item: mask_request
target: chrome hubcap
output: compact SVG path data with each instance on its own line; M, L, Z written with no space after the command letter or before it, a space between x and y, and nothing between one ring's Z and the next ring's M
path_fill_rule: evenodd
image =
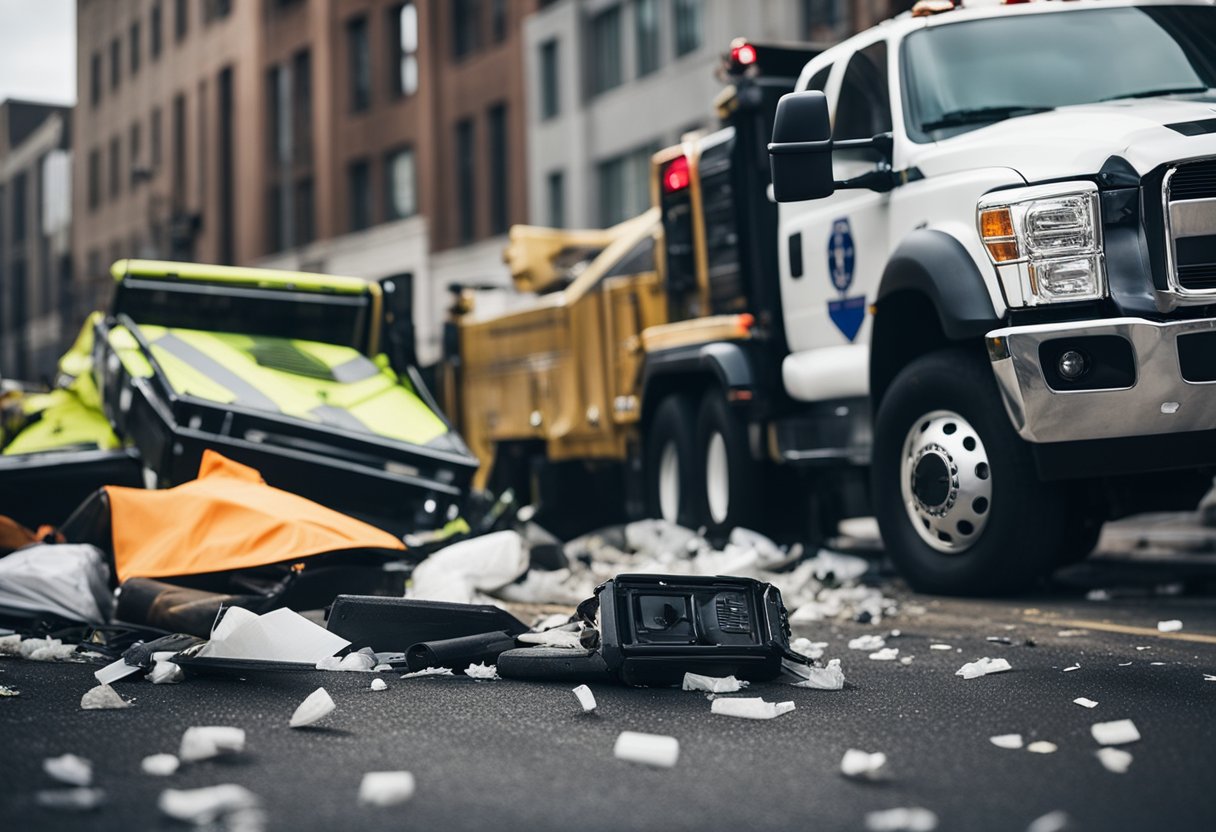
M660 457L658 475L658 491L660 512L663 519L673 523L678 521L680 497L680 465L677 448L674 442L668 442L663 447Z
M988 457L978 433L963 417L953 411L934 411L923 416L912 425L905 440L901 462L901 493L911 523L924 542L937 551L949 554L959 554L966 551L980 539L991 512L992 481Z
M708 443L706 454L706 479L707 499L710 516L714 523L722 524L728 516L730 496L729 491L729 470L724 438L721 433L715 432Z

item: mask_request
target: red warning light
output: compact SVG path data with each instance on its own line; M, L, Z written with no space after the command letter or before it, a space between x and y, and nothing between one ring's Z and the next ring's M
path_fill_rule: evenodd
M745 42L733 45L731 52L732 61L737 65L742 66L749 66L755 63L757 59L757 55L756 48L752 45Z
M662 177L663 190L665 194L670 194L687 188L690 183L690 168L688 159L684 155L675 159L664 169Z

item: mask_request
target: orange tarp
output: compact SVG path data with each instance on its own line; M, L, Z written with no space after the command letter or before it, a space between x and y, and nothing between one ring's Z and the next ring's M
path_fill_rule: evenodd
M209 450L204 453L197 479L173 488L153 491L113 486L108 487L115 563L119 582L134 577L168 577L248 568L289 561L323 553L364 547L404 550L404 543L389 533L293 494L266 485L257 471Z

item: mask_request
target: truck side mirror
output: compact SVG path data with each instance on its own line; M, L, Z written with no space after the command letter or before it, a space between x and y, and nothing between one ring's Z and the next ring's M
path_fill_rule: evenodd
M833 195L835 188L832 161L832 130L826 97L820 90L786 94L778 102L773 128L772 141L768 146L774 195L777 202L794 202L821 198Z

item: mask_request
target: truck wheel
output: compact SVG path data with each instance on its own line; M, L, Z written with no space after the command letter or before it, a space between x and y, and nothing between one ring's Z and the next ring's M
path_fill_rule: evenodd
M876 513L889 556L910 585L919 591L946 594L1002 594L1026 588L1054 566L1066 517L1059 487L1038 480L1030 450L1011 427L991 371L981 356L959 348L931 353L913 361L899 373L883 398L876 417L872 477Z
M646 480L647 507L649 515L682 525L695 528L697 524L694 503L698 480L693 427L695 415L693 404L686 395L676 394L668 397L659 404L649 428L644 457L644 472Z
M697 449L703 472L702 487L699 493L698 514L712 536L718 536L737 526L750 526L754 518L758 483L754 464L749 451L746 423L728 405L719 390L711 389L702 400L697 422Z

